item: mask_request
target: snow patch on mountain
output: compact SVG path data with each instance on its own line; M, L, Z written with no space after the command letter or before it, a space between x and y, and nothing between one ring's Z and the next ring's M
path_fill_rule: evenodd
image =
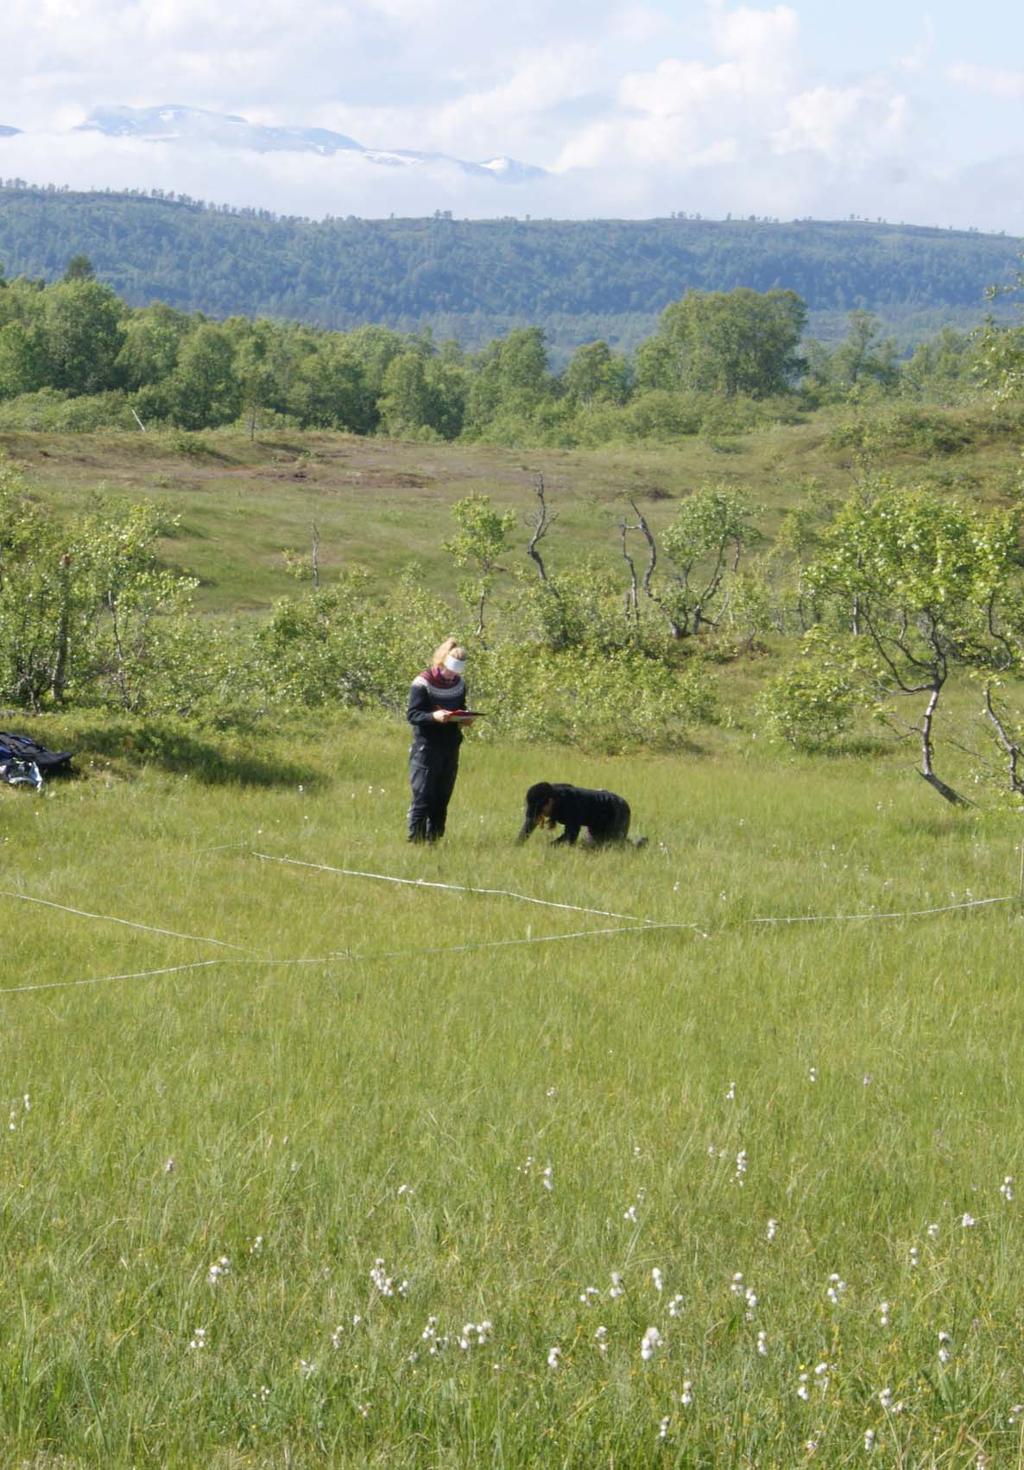
M510 184L546 177L546 170L503 156L482 163L458 159L442 154L405 149L370 148L345 135L325 129L253 124L243 117L172 104L149 108L110 106L95 109L76 131L164 144L183 144L203 148L230 148L260 153L297 152L329 156L339 153L355 154L367 164L389 168L445 169Z
M125 106L109 106L95 109L76 131L97 132L109 137L129 137L158 142L176 142L245 149L258 152L297 151L330 154L342 151L363 151L360 144L345 135L318 128L276 127L253 124L243 117L176 105L149 108L133 108Z

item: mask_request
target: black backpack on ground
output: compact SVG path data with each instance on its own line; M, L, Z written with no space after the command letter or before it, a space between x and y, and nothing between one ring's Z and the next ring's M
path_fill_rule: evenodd
M34 764L43 776L68 772L73 752L54 753L48 750L30 738L12 733L0 732L0 766L12 763Z

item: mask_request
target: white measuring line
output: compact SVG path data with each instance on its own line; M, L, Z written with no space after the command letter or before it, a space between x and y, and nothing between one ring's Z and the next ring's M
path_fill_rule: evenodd
M628 915L584 906L542 899L509 890L444 883L425 879L400 877L275 856L253 851L252 855L259 859L326 872L409 886L511 898L532 904L623 920L640 927L692 929L700 933L705 932L695 923L659 921L643 916ZM1017 894L925 909L886 913L838 914L756 917L741 922L748 924L767 924L849 922L921 917L955 910L1016 901Z
M121 925L164 936L218 945L248 956L247 963L278 967L331 963L331 959L344 958L356 963L372 963L381 959L464 952L478 949L503 947L661 930L692 930L705 938L710 937L697 924L637 918L579 906L533 898L506 890L475 888L342 869L253 853L264 860L282 862L351 876L368 877L414 886L438 888L509 897L546 906L634 920L627 925L559 934L487 941L470 941L455 945L355 954L350 951L332 951L321 957L282 959L256 956L254 951L210 937L188 935L111 916L96 914L14 891L0 890L0 896L36 903L78 916ZM876 913L755 917L743 922L747 924L776 924L822 922L849 922L911 918L1018 901L1018 894L917 910ZM213 959L144 971L0 988L1 995L92 985L115 981L148 978L203 968L230 961Z
M409 886L483 895L505 897L542 906L622 920L642 926L656 923L646 917L625 914L562 902L547 900L509 890L444 883L425 879L400 877L315 863L253 851L252 855L262 860L338 874Z
M382 959L463 952L480 949L546 943L627 933L643 933L666 929L692 929L699 931L696 925L645 921L637 924L555 934L486 941L471 941L455 945L413 949L355 954L346 951L332 952L332 955L343 955L357 962L370 962Z
M824 922L845 922L890 920L928 916L952 911L1017 901L1018 895L1012 895L970 901L937 907L914 910L878 913L786 916L776 917L753 917L744 922L751 924L778 924Z
M625 933L647 933L657 929L693 927L688 925L644 923L633 925L503 940L470 942L457 945L361 954L355 954L349 951L331 951L325 956L284 959L249 957L244 964L274 967L325 965L336 959L345 959L354 963L371 963L390 958L463 952L477 949L552 942L581 938L604 937ZM150 978L234 962L226 957L149 970L64 981L59 981L0 988L0 996L29 992L93 985L116 981Z
M0 988L1 995L93 985L114 981L140 979L193 970L224 963L222 959L209 959L159 969L65 981L46 982L12 987Z
M0 890L0 896L12 899L49 907L75 916L113 923L150 933L218 946L249 955L254 955L255 951L239 945L213 938L194 935L148 925L114 916L93 913L16 891Z

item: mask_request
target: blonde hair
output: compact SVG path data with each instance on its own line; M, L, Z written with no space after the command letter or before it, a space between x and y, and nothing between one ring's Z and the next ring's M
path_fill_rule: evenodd
M431 667L441 667L446 657L453 655L458 658L465 658L465 650L454 637L448 637L434 650Z

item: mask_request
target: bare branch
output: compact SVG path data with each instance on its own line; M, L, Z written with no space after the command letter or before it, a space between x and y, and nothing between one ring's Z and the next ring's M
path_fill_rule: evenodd
M533 531L527 547L528 554L537 566L541 580L547 583L548 578L545 566L538 549L538 544L545 536L557 518L557 513L549 513L546 501L544 478L542 474L537 474L534 480L534 491L539 503L539 508L527 517L527 524Z
M635 564L627 546L627 533L631 530L639 528L633 526L623 518L619 524L622 555L629 569L630 577L630 586L626 596L625 609L627 616L637 621L639 616L638 595L638 578Z
M657 562L657 548L656 543L647 521L632 498L629 502L637 517L637 526L630 529L640 529L647 543L649 552L648 561L642 580L643 590L652 600L656 600L652 591L652 578Z

